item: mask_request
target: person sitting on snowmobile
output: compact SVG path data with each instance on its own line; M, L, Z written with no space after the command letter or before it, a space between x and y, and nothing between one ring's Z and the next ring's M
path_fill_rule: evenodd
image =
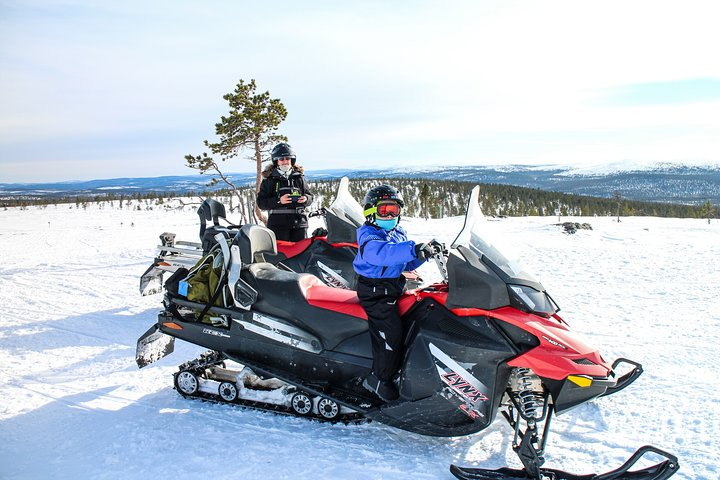
M401 195L393 186L381 185L369 190L364 199L364 214L367 220L357 231L358 251L352 265L358 274L357 295L367 314L373 354L372 370L363 381L363 386L386 402L398 399L399 393L392 380L401 365L402 353L403 324L398 310L397 300L403 292L406 281L401 272L415 269L436 252L434 244L416 243L408 239L405 230L398 224L404 203Z
M275 233L276 239L294 242L304 239L307 235L308 220L304 210L313 202L313 196L304 177L304 169L296 163L296 154L290 145L286 143L280 143L273 148L271 155L272 161L262 173L263 178L256 198L257 204L260 209L269 211L267 226Z

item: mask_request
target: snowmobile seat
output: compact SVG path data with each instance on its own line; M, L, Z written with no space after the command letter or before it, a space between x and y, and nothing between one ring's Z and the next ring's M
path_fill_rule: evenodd
M320 338L325 348L332 348L348 338L367 331L367 321L364 309L359 305L355 291L345 290L337 293L335 288L325 286L315 275L282 270L266 261L252 264L241 272L241 278L259 293L253 306L253 310L286 320ZM334 299L321 299L324 294L337 294Z
M242 225L238 233L237 243L239 247L241 261L244 267L254 263L265 262L265 255L277 255L277 245L275 235L273 231L263 226L251 224Z
M360 303L356 291L334 287L324 284L319 280L308 287L305 291L305 296L309 304L321 308L338 312L367 320L367 315L365 310ZM414 294L404 294L398 300L398 310L400 315L404 315L418 300Z
M359 302L356 291L328 286L318 280L309 286L304 291L306 299L308 303L317 307L339 312L349 315L367 320L367 315L365 310Z
M223 227L219 225L219 218L226 220L226 211L224 205L214 199L208 198L200 205L197 211L200 221L200 227L199 238L200 238L204 255L207 254L216 242L215 237L218 233L222 233L224 237L229 239L234 237L237 233L237 226ZM214 222L210 227L206 227L208 221Z

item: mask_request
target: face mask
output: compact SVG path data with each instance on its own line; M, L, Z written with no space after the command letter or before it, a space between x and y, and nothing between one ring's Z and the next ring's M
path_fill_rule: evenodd
M387 231L389 231L393 229L397 226L399 218L397 216L396 218L390 219L376 219L375 221L378 226Z
M278 165L278 169L281 174L285 175L290 171L292 167L288 164L283 164L285 165Z

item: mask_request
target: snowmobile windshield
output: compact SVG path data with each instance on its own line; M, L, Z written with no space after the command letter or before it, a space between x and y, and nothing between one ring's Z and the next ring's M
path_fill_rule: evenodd
M497 236L492 234L496 227L483 216L478 203L479 186L475 186L471 193L463 228L450 247L459 251L460 255L452 258L463 258L462 263L448 261L448 277L455 280L450 284L448 302L456 307L482 304L482 308L492 309L507 305L512 305L522 310L547 317L559 311L558 307L544 290L543 286L516 261L502 253L498 247Z
M362 207L360 205L349 192L349 182L348 177L343 177L340 182L336 196L332 204L328 207L328 211L332 214L340 218L344 219L353 223L356 228L362 225L365 220Z
M349 191L349 181L347 177L343 177L340 182L335 199L325 211L325 220L327 228L327 241L334 244L341 243L355 243L357 240L357 228L361 226L365 220L362 207L352 196Z
M465 246L478 255L486 263L499 269L505 274L507 283L515 283L525 281L537 284L540 283L520 265L516 260L512 260L505 256L498 248L499 243L494 235L492 226L485 217L480 209L478 201L479 193L479 185L472 189L469 201L465 221L463 228L453 243L451 247Z

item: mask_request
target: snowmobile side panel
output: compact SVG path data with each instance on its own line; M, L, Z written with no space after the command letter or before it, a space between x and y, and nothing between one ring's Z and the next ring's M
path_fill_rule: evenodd
M516 351L503 334L492 323L488 317L459 318L431 299L423 299L412 311L406 321L411 333L407 339L405 364L400 381L401 401L382 405L379 411L372 412L367 416L405 430L432 436L451 436L471 434L486 428L494 418L511 371L503 362Z
M278 318L268 318L255 311L239 313L235 311L227 326L214 326L206 323L191 321L184 321L168 312L161 312L157 327L163 333L215 351L222 352L240 363L256 366L260 365L285 379L298 377L305 380L294 383L307 385L311 383L341 385L362 377L369 371L372 363L369 336L366 329L364 335L357 335L359 348L356 354L338 352L321 355L322 350L319 339L294 325ZM217 316L218 312L230 311L226 309L212 308L211 314ZM366 394L360 386L357 381L358 392ZM154 332L154 326L147 335Z
M333 350L341 341L360 333L366 332L368 327L366 319L346 315L339 312L311 305L307 302L306 295L309 289L322 283L315 277L311 275L285 271L267 263L252 264L248 271L244 271L240 276L259 293L258 299L252 308L256 311L285 319L306 330L321 339L325 348Z
M366 331L358 334L345 340L336 346L332 351L335 354L344 354L359 357L364 357L371 358L371 344L369 332ZM369 364L367 368L371 368Z

